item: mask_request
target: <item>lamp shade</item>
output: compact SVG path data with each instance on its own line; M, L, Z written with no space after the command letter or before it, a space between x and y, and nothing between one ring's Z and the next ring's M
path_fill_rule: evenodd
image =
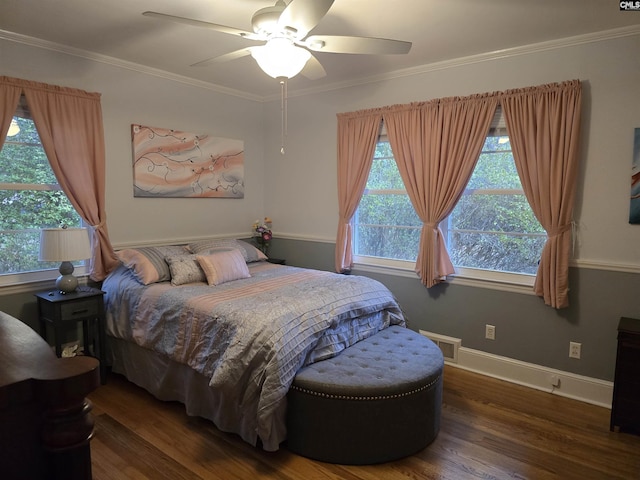
M273 38L268 41L266 45L251 48L251 54L263 71L274 78L278 78L282 77L291 78L300 73L311 56L311 53L306 49L295 46L291 40L284 38Z
M10 126L6 136L11 137L12 137L16 135L20 132L20 127L15 118L11 120Z
M41 230L39 258L40 261L71 261L84 260L91 257L91 250L87 228L52 228Z

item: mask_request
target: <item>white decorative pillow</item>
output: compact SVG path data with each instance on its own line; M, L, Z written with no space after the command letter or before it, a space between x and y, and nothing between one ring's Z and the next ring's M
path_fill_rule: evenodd
M183 246L158 246L156 247L145 247L129 249L125 249L117 252L117 255L120 260L127 268L131 269L138 280L145 285L157 282L169 281L171 277L171 273L168 265L165 260L165 256L185 254L188 253Z
M180 255L178 256L171 256L165 257L165 260L169 266L171 274L171 284L177 286L185 284L207 281L205 274L197 260L195 255Z
M245 260L242 254L239 250L229 250L216 252L206 255L196 255L196 259L202 268L206 276L208 285L218 285L235 280L251 277Z
M236 249L241 252L246 263L249 263L267 259L267 257L264 253L254 246L244 241L235 239L212 239L208 240L204 240L192 243L188 245L188 248L191 253L198 254L202 254L213 253L214 251Z

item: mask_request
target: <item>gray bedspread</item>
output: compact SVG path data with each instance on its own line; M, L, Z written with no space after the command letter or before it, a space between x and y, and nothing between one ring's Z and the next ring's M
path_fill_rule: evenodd
M174 286L167 282L145 286L139 283L128 269L120 267L103 282L107 312L107 335L130 341L192 368L207 378L218 402L214 422L223 430L236 432L246 441L255 445L259 437L265 450L277 450L286 436L285 422L286 394L296 373L302 366L334 356L347 347L393 324L405 325L403 315L391 292L380 283L369 278L257 262L249 264L251 278L233 281L214 287L202 283Z

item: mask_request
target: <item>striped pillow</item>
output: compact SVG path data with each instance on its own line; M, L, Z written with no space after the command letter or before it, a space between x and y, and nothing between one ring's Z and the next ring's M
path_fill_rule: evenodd
M155 247L145 247L130 249L125 249L116 253L120 260L127 268L131 269L138 280L145 285L152 283L169 281L171 277L169 266L165 260L165 256L183 255L188 253L183 246L159 246Z
M254 246L244 241L235 239L209 239L191 243L188 246L189 251L194 254L202 254L213 253L214 251L234 249L239 250L242 254L246 263L250 263L262 260L266 260L267 256L261 251Z
M197 255L196 258L205 273L208 285L218 285L235 280L251 277L246 263L242 254L239 250L230 250L217 252L207 255Z

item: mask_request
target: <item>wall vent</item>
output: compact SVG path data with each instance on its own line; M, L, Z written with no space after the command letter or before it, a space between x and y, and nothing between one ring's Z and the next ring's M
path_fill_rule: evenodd
M458 363L458 351L461 345L461 339L446 336L435 333L422 330L419 330L419 333L425 336L434 342L439 347L443 354L445 360L454 363Z

